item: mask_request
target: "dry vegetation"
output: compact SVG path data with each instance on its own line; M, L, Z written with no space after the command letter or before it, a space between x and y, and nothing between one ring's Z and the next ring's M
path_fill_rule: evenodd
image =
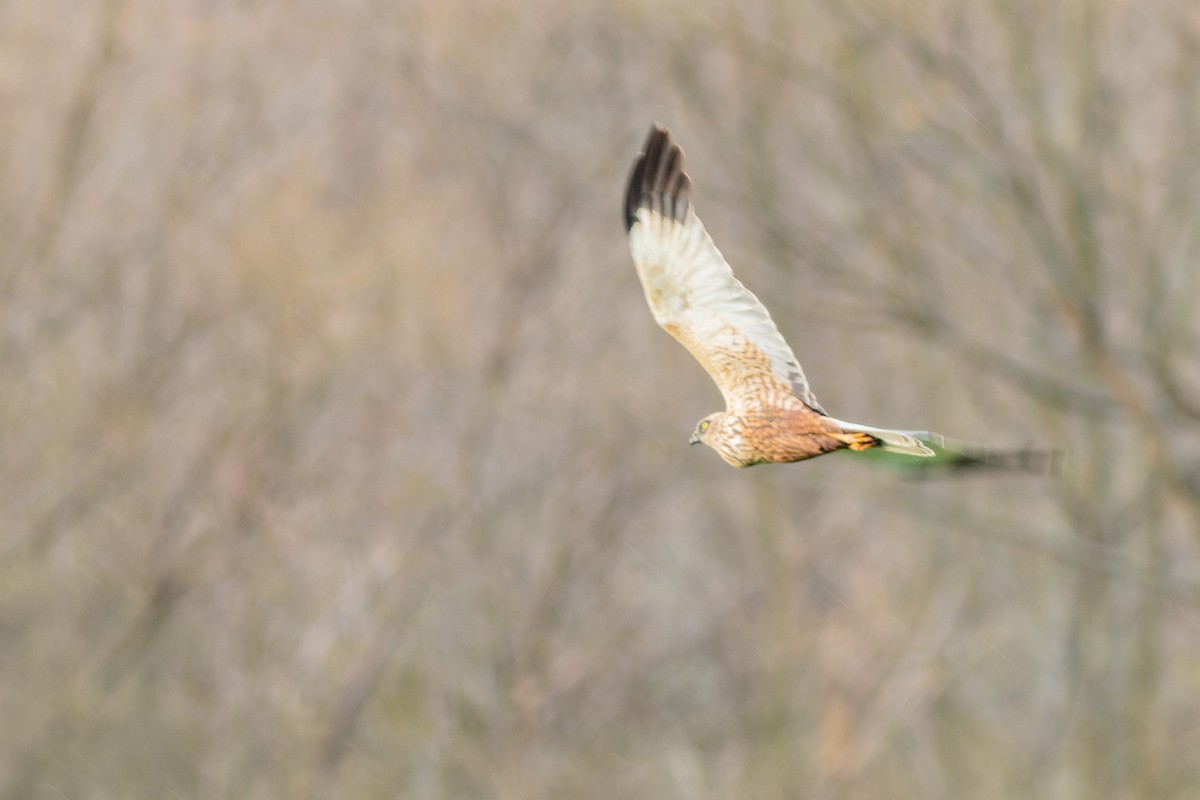
M178 2L15 0L0 5L0 797L27 798L1197 798L1200 790L1200 13L1184 0L1097 3L970 0L679 2ZM620 229L620 198L627 167L652 119L669 124L688 151L701 214L744 280L768 301L826 407L842 418L925 428L997 444L1056 443L1072 455L1060 481L985 476L912 482L841 456L788 467L735 471L685 442L694 422L721 402L705 375L649 318Z

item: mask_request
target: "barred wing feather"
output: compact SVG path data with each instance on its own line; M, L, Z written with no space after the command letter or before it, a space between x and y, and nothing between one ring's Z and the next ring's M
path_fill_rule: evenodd
M655 125L635 166L626 193L626 224L634 261L655 320L690 351L720 388L728 407L770 405L772 396L789 392L818 413L825 413L811 391L801 367L762 303L738 281L691 207L691 181L683 170L683 152L663 127Z

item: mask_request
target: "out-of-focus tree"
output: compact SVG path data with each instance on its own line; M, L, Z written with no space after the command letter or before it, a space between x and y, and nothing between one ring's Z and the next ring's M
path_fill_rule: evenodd
M1200 289L1194 144L1200 133L1200 19L1184 4L944 2L555 3L146 3L19 0L0 7L0 681L0 793L5 796L424 797L1189 797L1196 785L1200 492ZM704 373L650 320L620 231L624 175L651 120L666 122L686 147L704 221L744 281L765 300L833 413L999 444L1047 443L1069 452L1057 480L986 476L912 482L841 456L792 467L735 471L684 444L694 422L721 402Z

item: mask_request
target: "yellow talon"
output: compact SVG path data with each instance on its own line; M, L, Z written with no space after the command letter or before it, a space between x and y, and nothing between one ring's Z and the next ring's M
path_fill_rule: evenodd
M846 444L848 448L854 451L862 451L876 446L880 443L877 438L869 434L860 432L836 434L833 437Z

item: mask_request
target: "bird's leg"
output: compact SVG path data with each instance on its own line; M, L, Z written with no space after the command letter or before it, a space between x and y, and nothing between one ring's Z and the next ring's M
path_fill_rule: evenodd
M832 438L840 442L853 451L862 451L876 446L880 444L880 440L874 436L864 432L843 432L827 434Z

